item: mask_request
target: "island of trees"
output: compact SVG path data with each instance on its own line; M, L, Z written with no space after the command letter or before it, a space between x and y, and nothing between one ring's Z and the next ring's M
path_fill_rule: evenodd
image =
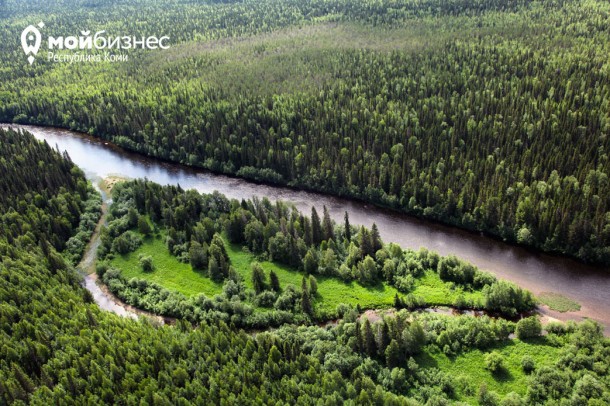
M405 250L394 244L383 245L375 225L370 229L350 226L348 212L343 225L335 225L325 207L321 216L314 207L308 216L280 201L273 203L267 199L232 201L217 193L207 195L173 186L162 186L143 180L135 180L114 186L108 227L103 229L98 256L104 260L98 264L97 272L113 293L130 304L161 315L188 319L193 323L222 320L240 327L261 328L292 322L323 321L340 317L351 309L362 309L367 295L379 299L367 305L415 310L426 307L429 300L435 300L431 305L447 305L462 309L478 309L506 317L513 317L534 309L534 301L530 293L510 283L496 280L494 276L454 257L443 258L425 249L419 251ZM201 292L190 297L164 287L177 286L188 292L187 285L208 280L201 288L211 293L220 287L223 291L212 298ZM439 299L428 293L429 298L418 293L426 283L436 282L432 289L446 289L446 295ZM120 271L130 270L128 278ZM342 298L338 291L352 298Z

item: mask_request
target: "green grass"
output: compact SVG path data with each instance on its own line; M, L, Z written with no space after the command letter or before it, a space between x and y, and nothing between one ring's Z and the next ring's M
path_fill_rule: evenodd
M448 374L455 386L458 400L464 401L473 404L477 404L477 395L481 384L485 383L489 390L495 391L502 397L512 391L523 396L527 387L528 375L523 372L521 365L522 358L527 355L534 360L537 369L543 366L552 366L558 358L561 349L548 344L545 338L541 337L524 342L517 339L505 341L497 344L493 347L483 351L477 349L466 352L454 357L449 357L434 346L428 346L423 354L419 355L416 359L421 368L429 368L436 367ZM498 351L504 358L504 370L496 375L485 369L485 355L492 351Z
M457 297L461 294L465 300L475 303L482 303L483 299L483 295L481 291L466 291L461 287L442 281L435 271L427 270L423 277L416 279L415 288L412 293L416 296L424 298L427 304L431 306L452 305Z
M162 234L157 236L152 236L145 239L143 244L134 252L119 256L118 255L111 261L111 265L116 268L121 270L124 276L128 279L135 277L157 283L165 288L176 291L188 296L203 293L209 296L212 296L222 292L222 284L215 282L204 276L199 272L192 270L190 264L181 263L175 257L171 255L165 244L165 236ZM155 268L153 272L147 273L142 270L139 264L139 254L148 255L152 257Z
M546 305L551 309L561 312L578 311L581 307L579 303L558 293L552 292L541 292L537 297L540 302Z
M318 294L314 300L315 309L326 313L335 311L337 305L341 303L350 304L354 306L358 304L364 309L381 308L387 308L393 306L393 300L397 290L393 287L380 283L374 286L363 286L356 282L347 283L337 278L317 275L316 279L318 283ZM257 260L252 254L243 251L239 245L227 243L227 250L233 266L243 277L247 286L252 288L250 263ZM266 261L260 263L267 275L272 269L277 275L283 288L288 284L293 284L299 289L304 274L286 266Z
M202 293L209 297L222 293L222 284L213 281L201 272L192 270L190 264L181 263L170 253L165 244L165 231L157 235L145 238L143 244L134 252L113 258L110 265L121 270L126 278L140 278L154 282L168 289L190 296ZM379 283L373 286L364 286L357 282L346 282L338 278L317 275L318 293L314 300L314 305L318 314L333 315L338 304L360 305L361 309L376 309L392 307L397 290L386 283ZM455 288L450 284L442 281L434 271L427 271L423 277L417 280L413 294L421 297L430 305L451 305L460 293L468 300L477 300L482 297L480 292L463 292L461 288ZM228 243L225 238L226 247L232 265L242 277L247 287L252 289L251 274L251 263L257 260L253 254L243 250L241 245ZM268 276L272 269L277 275L282 289L290 283L300 289L303 273L284 265L265 261L260 264ZM139 255L148 255L152 257L155 270L149 273L143 271L139 264Z
M222 284L214 282L200 272L192 270L190 264L181 263L173 256L169 252L164 242L164 232L159 235L146 238L141 246L134 252L124 255L115 257L111 262L112 266L120 270L127 279L134 277L148 280L160 284L166 288L190 296L201 293L211 297L222 292ZM355 306L359 304L363 309L392 307L394 296L397 292L395 288L381 283L372 287L365 287L356 282L347 283L336 278L317 276L318 286L318 294L314 301L316 309L325 313L333 312L339 303L345 303ZM253 255L243 251L240 245L230 244L225 240L226 246L232 265L243 278L247 287L252 289L251 274L251 263L257 260ZM268 276L271 269L277 274L282 288L291 283L300 289L303 274L287 266L266 261L260 263ZM150 255L153 259L155 270L149 273L142 271L139 262L139 255Z

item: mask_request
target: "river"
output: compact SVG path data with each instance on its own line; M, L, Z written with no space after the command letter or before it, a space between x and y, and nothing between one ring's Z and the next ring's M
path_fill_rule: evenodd
M610 332L610 270L586 265L568 258L540 253L521 247L508 244L481 234L466 231L387 210L368 204L321 194L253 183L245 180L212 173L207 171L165 162L132 153L99 139L71 131L44 127L11 125L11 127L26 129L39 139L44 140L61 151L67 151L73 162L81 168L89 179L96 181L109 176L117 176L129 178L146 178L162 185L177 184L186 189L192 188L205 193L217 191L231 198L241 199L255 196L288 201L307 214L313 205L321 212L323 205L327 206L331 216L336 222L342 222L345 210L349 212L351 223L368 226L376 223L385 242L394 242L405 248L417 249L423 246L442 255L454 254L503 279L512 281L536 294L543 292L558 292L582 304L579 312L562 313L541 309L546 315L560 319L580 319L588 317L601 322Z

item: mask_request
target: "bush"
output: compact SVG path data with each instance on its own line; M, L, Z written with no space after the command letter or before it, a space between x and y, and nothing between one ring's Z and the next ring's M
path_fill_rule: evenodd
M499 353L494 351L485 356L485 368L494 374L500 372L504 367L504 360L503 356Z
M567 327L564 323L560 322L550 322L545 326L545 330L550 334L563 335L567 333Z
M264 291L258 295L257 296L255 300L255 304L260 307L269 308L273 307L274 304L276 300L276 293L272 291L266 290L268 291Z
M104 275L109 268L109 266L107 262L98 262L96 265L96 272L99 278L103 278Z
M112 244L112 250L119 254L125 254L135 251L142 243L142 239L131 231L126 231L114 240Z
M151 272L154 270L154 266L153 261L151 256L140 256L139 261L139 263L141 267L144 272Z
M137 222L139 232L144 235L147 236L152 232L152 229L145 216L139 216Z
M501 401L500 405L503 406L525 406L526 404L525 400L519 395L515 392L511 392L506 395L506 397Z
M295 305L300 297L301 296L294 285L289 284L285 288L282 294L278 298L273 306L278 310L284 310L289 311L294 309Z
M486 309L494 312L498 312L510 316L515 316L520 313L529 310L533 308L535 304L534 300L530 292L519 287L509 282L502 281L498 281L485 287L483 291L485 298L485 305Z
M484 382L479 389L478 399L480 406L495 406L499 404L499 397L497 393L493 391L487 390L487 386Z
M521 363L522 368L525 373L528 374L532 372L535 368L535 363L533 359L529 356L527 355L522 358Z
M541 324L538 318L534 316L522 319L517 323L516 330L516 334L518 338L522 340L539 336L541 334L542 328Z

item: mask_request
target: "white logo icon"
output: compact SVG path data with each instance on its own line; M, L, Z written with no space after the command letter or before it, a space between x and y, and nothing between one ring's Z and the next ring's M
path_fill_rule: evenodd
M21 41L22 47L28 58L30 65L35 61L35 56L38 52L40 48L42 39L39 29L32 25L30 25L22 32L21 37ZM44 26L44 23L40 22L38 26L41 30Z

